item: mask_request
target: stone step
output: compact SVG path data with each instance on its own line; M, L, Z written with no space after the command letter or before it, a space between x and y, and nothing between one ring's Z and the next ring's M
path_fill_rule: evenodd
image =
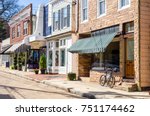
M124 82L120 85L115 85L114 89L123 90L124 91L133 92L138 91L138 89L137 84L133 83L128 83Z

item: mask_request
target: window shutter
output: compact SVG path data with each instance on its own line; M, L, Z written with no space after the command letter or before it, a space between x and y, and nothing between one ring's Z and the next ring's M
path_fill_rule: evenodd
M63 7L61 10L61 29L63 29Z
M53 31L55 31L55 11L53 14Z
M67 8L67 27L70 27L70 17L71 19L70 12L70 5L68 5Z
M60 30L60 10L58 10L58 30Z

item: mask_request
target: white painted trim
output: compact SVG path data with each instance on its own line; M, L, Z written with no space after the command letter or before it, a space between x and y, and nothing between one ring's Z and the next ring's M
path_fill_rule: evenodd
M99 0L97 0L97 18L102 18L100 17L106 16L107 12L107 0L105 0L105 13L104 13L100 15L99 8L100 7L99 4Z
M120 11L130 7L131 5L131 0L129 0L129 5L128 5L121 7L121 0L118 0L118 11Z

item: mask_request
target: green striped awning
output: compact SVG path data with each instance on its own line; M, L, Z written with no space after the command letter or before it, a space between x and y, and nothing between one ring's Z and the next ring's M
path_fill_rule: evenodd
M94 53L105 52L105 50L110 43L111 43L113 39L117 34L117 32L113 32L115 33L110 33L102 35L92 37L84 39L77 40L77 42L72 45L68 50L69 52L74 53Z

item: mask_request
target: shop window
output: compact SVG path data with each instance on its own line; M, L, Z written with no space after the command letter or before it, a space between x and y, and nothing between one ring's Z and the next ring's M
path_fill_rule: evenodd
M119 68L119 59L120 61L119 56L119 42L111 42L113 43L109 43L111 44L109 45L104 53L101 53L93 54L92 61L92 69L100 69L104 70L104 67L115 67Z
M52 49L53 47L53 42L49 42L49 48Z
M58 49L55 53L55 66L59 66L59 52Z
M130 23L125 23L124 25L124 29L125 33L129 33L134 32L134 22L128 22Z
M52 51L49 51L49 59L48 63L50 64L47 65L52 66L52 62L53 58L52 59L53 53Z
M60 52L60 57L61 61L60 59L61 63L60 61L60 66L65 66L65 49L61 49Z
M40 55L39 57L40 53L39 50L33 49L29 51L28 64L27 62L28 66L29 69L34 69L39 68L39 63Z
M66 40L64 39L62 40L60 40L60 46L65 46L66 44Z
M60 47L59 46L59 42L57 40L55 43L56 48Z

